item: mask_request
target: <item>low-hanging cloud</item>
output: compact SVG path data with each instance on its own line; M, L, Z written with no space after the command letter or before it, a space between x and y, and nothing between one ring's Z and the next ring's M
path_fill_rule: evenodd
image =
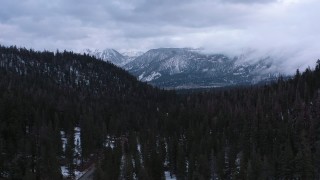
M235 56L249 51L257 57L272 56L277 64L280 71L287 73L293 72L297 68L305 68L314 65L316 59L320 58L320 25L318 21L320 14L317 8L320 7L320 1L316 0L183 0L113 0L105 1L93 0L89 1L63 0L58 0L50 2L45 0L3 0L0 7L0 44L23 46L40 50L47 49L52 50L59 49L78 50L88 48L114 48L120 50L146 50L151 48L168 47L201 47L211 53L224 53L230 56Z

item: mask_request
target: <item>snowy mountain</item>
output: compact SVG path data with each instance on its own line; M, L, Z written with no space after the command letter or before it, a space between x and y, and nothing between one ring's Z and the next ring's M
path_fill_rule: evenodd
M126 64L134 60L138 57L144 54L144 52L140 51L124 51L126 52L121 52L121 53L124 57L126 59L126 63L124 64Z
M136 51L129 51L120 53L114 49L96 50L91 50L87 49L82 51L105 61L108 61L120 67L122 67L134 75L140 80L162 88L195 88L216 87L245 84L252 84L267 80L273 79L276 77L276 73L272 71L271 57L265 57L253 60L252 59L248 60L248 56L243 54L243 55L231 58L222 54L204 54L200 49L182 48L161 48L157 49L151 49L145 53Z
M105 61L108 61L118 66L122 66L126 64L128 59L117 51L113 49L105 49L101 51L101 50L98 49L94 50L86 49L82 52L93 56L94 56L99 59L101 59Z
M159 49L153 49L138 57L124 66L124 68L137 77L139 80L148 82L156 86L166 88L188 88L211 87L218 87L232 85L247 84L251 84L270 79L275 78L275 73L272 73L272 66L271 59L268 57L262 58L254 62L250 61L245 61L246 55L231 58L221 54L203 54L201 51L187 48L161 48Z
M93 50L89 49L86 49L81 52L84 53L85 53L93 56L99 59L101 59L105 61L108 61L120 67L121 67L132 61L143 54L145 52L137 51L126 51L121 53L113 49L107 49L101 50L97 49Z

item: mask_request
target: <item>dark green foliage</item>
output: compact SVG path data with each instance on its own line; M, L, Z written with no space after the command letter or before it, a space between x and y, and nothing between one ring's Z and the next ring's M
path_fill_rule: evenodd
M171 173L179 179L210 179L214 177L222 179L320 179L320 62L318 61L315 70L298 71L292 79L284 80L280 77L277 82L267 85L227 89L215 91L177 95L173 92L160 90L140 82L120 68L86 55L80 55L69 52L40 52L12 47L0 47L0 178L15 179L61 179L60 165L66 165L70 171L70 177L74 177L73 170L78 168L73 161L76 155L74 151L74 143L67 143L65 152L62 151L60 131L64 131L69 142L74 142L74 127L81 127L81 135L82 165L90 162L96 166L95 179L132 179L136 178L144 180L164 179L164 172ZM108 138L114 140L114 147L104 147Z
M118 180L120 176L121 156L121 148L119 147L114 148L116 149L107 148L105 149L104 154L104 158L99 165L98 163L96 167L95 178L93 179L103 179Z

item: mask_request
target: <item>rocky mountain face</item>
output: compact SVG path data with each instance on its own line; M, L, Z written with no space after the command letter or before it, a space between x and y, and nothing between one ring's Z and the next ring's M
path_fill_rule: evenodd
M231 58L222 54L204 54L198 50L186 48L161 48L159 49L152 49L143 54L131 53L125 54L121 54L113 50L105 50L101 52L89 53L101 59L107 60L125 69L135 76L140 80L162 88L173 89L201 88L216 87L235 85L254 84L263 81L267 81L276 78L277 74L271 69L273 68L270 57L259 58L254 61L246 61L246 55Z

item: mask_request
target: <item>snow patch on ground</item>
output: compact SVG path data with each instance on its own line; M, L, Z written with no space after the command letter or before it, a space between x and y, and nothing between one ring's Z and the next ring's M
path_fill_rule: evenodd
M64 131L60 131L61 139L62 143L62 147L64 153L66 149L67 139Z
M61 172L64 178L68 178L69 175L68 170L66 166L61 166ZM75 173L75 179L79 179L84 173L85 175L85 171L83 172L82 172L75 170L74 175Z
M74 130L74 142L73 142L75 146L74 151L74 156L73 163L77 166L79 166L81 163L81 157L82 153L81 146L81 131L80 127L75 127ZM66 134L64 131L60 131L61 138L63 151L65 153L67 142L68 144ZM62 167L61 165L61 172L63 176L64 177L68 177L69 173L67 168L64 164ZM84 173L85 172L81 172L75 169L74 173L76 178L77 179L81 177Z
M74 130L74 139L75 151L75 155L77 155L81 156L81 151L82 153L81 148L81 140L80 135L81 137L81 131L80 127L75 127Z
M86 171L82 172L76 170L75 172L75 176L76 178L74 179L78 179L86 173Z
M143 162L141 150L141 145L139 142L137 145L138 154L140 161L141 164L143 164Z
M69 173L68 175L68 170L66 166L61 166L61 172L63 176L64 177L68 177Z
M114 149L115 145L115 141L114 138L113 138L109 136L108 135L105 141L105 144L104 145L106 148L109 147L113 149Z
M138 152L141 153L141 144L138 144L137 147Z
M165 180L176 180L176 178L173 174L171 178L170 173L169 171L165 171Z

